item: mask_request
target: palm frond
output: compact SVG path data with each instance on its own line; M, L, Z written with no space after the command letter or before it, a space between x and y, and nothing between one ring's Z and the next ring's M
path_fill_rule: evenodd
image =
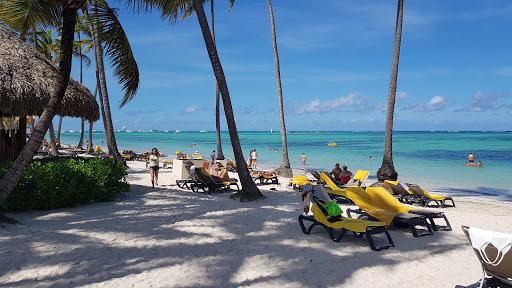
M102 1L97 1L97 13L96 15L98 22L102 24L99 28L99 41L105 45L105 54L109 59L114 69L114 74L125 93L120 105L122 107L135 96L139 86L139 70L127 37L117 17L117 11L111 8Z
M23 37L27 33L29 29L42 29L53 26L57 26L60 21L61 7L53 3L53 1L27 0L13 0L2 2L0 6L0 19L12 28L22 33Z

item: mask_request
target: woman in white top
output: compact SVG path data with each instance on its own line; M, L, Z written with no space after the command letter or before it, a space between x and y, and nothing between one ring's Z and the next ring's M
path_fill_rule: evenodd
M149 155L149 164L151 179L152 184L153 188L156 184L158 187L158 182L159 162L159 158L165 155L163 154L165 153L159 152L157 148L154 148L150 151L148 151L144 152L145 155Z

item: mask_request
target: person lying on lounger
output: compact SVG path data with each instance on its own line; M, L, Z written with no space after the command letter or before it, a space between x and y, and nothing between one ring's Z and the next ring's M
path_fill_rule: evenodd
M211 175L214 180L214 182L218 183L230 180L229 175L225 168L220 162L216 162L213 167Z

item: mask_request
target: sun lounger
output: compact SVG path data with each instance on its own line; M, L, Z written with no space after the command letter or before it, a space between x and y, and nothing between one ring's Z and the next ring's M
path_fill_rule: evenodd
M239 191L239 187L236 179L230 179L229 181L219 182L215 182L212 176L202 167L198 168L196 166L195 170L197 181L198 182L190 184L190 187L193 192L198 192L200 189L207 194L209 194L213 191L219 191L223 192L231 189L231 186L235 186Z
M426 217L429 221L434 231L440 231L438 230L448 231L452 230L451 226L445 214L442 212L410 207L406 206L400 202L394 197L390 194L382 187L367 187L366 192L381 206L388 211L400 213L407 213L418 214ZM444 219L446 225L442 226L436 224L434 219Z
M448 196L444 196L432 194L427 193L424 189L415 184L410 184L406 183L406 184L409 188L409 192L420 197L421 197L422 201L422 203L421 201L422 206L429 206L429 203L434 202L437 204L437 207L455 207L455 204L453 198ZM447 205L446 200L451 201L452 205Z
M298 191L302 191L302 187L305 185L313 185L313 183L312 182L308 180L306 176L299 175L292 177L292 185L293 189L298 189Z
M414 237L433 235L432 227L425 216L411 213L402 213L393 211L389 211L383 207L377 202L361 187L352 186L350 187L346 187L345 190L347 197L351 199L360 209L347 209L347 214L350 218L352 213L359 214L358 218L365 217L372 219L377 219L384 222L388 225L392 223L396 226L409 227ZM426 227L427 231L419 235L416 227L418 225Z
M346 185L349 186L355 185L358 186L362 187L366 187L366 182L369 176L370 172L371 171L359 170L358 170L352 179L347 182Z
M279 184L278 179L279 176L271 172L259 171L251 171L251 177L252 179L256 184L259 180L260 184L260 185L269 184Z
M234 172L238 171L237 170L237 167L236 162L231 159L229 159L226 164L226 167L227 171Z
M324 227L333 241L340 242L347 231L353 232L354 236L359 238L366 236L367 239L372 250L377 251L391 247L394 247L394 244L384 222L378 221L370 221L358 219L354 219L341 216L333 217L328 216L327 211L319 204L318 199L325 201L331 200L321 185L314 185L312 188L311 185L304 185L303 201L305 202L305 210L311 210L313 215L300 215L298 218L303 233L309 235L315 226L320 226ZM375 246L374 235L385 233L388 244L378 247ZM306 230L306 228L304 221L313 222ZM340 229L341 231L336 238L334 229ZM308 208L311 204L311 209Z
M472 246L474 251L482 266L483 274L480 284L480 288L484 285L485 282L492 282L490 281L485 281L486 274L493 277L494 282L499 282L494 287L512 287L512 254L511 250L512 246L512 234L503 233L485 230L472 227L462 226L462 229Z
M308 172L316 179L317 183L317 184L321 184L322 182L321 177L321 173L315 170L309 169L305 170Z
M385 180L384 183L384 187L389 190L392 195L397 198L400 202L407 204L415 204L422 205L421 198L412 194L401 184L397 181Z
M202 154L198 152L194 152L193 154L192 152L192 159L197 160L202 160L203 158L202 159Z
M321 181L325 183L331 189L326 189L326 191L333 199L335 198L339 199L339 197L346 201L350 204L354 204L354 202L349 199L346 193L344 188L342 188L335 184L334 180L331 176L331 175L323 171L320 177Z

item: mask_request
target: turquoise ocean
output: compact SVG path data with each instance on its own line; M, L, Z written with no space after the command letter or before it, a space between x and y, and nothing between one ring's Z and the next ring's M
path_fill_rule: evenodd
M393 135L393 157L395 168L399 175L397 180L403 183L417 183L432 191L456 193L460 195L495 196L504 200L512 200L512 132L449 132L433 131L407 132L395 131ZM369 181L376 181L376 173L382 162L384 139L384 132L295 132L287 134L290 163L293 169L301 169L300 157L304 152L308 158L306 168L329 172L337 162L346 166L354 173L358 170L371 170ZM180 150L189 155L196 151L202 153L203 157L208 158L212 150L216 150L216 132L153 132L123 132L116 133L116 140L120 151L130 149L140 153L156 147L167 156L174 155L176 150ZM279 166L282 159L282 151L281 136L279 132L239 132L242 149L246 158L252 148L259 152L258 168L270 170ZM234 159L228 132L222 132L223 153L227 159ZM61 134L61 143L76 145L81 134L66 132ZM107 149L103 132L94 132L93 144ZM469 152L474 153L476 162L482 161L483 167L470 167L465 164ZM336 142L338 146L328 146L328 142ZM190 147L194 142L199 147ZM277 148L278 152L266 149Z

